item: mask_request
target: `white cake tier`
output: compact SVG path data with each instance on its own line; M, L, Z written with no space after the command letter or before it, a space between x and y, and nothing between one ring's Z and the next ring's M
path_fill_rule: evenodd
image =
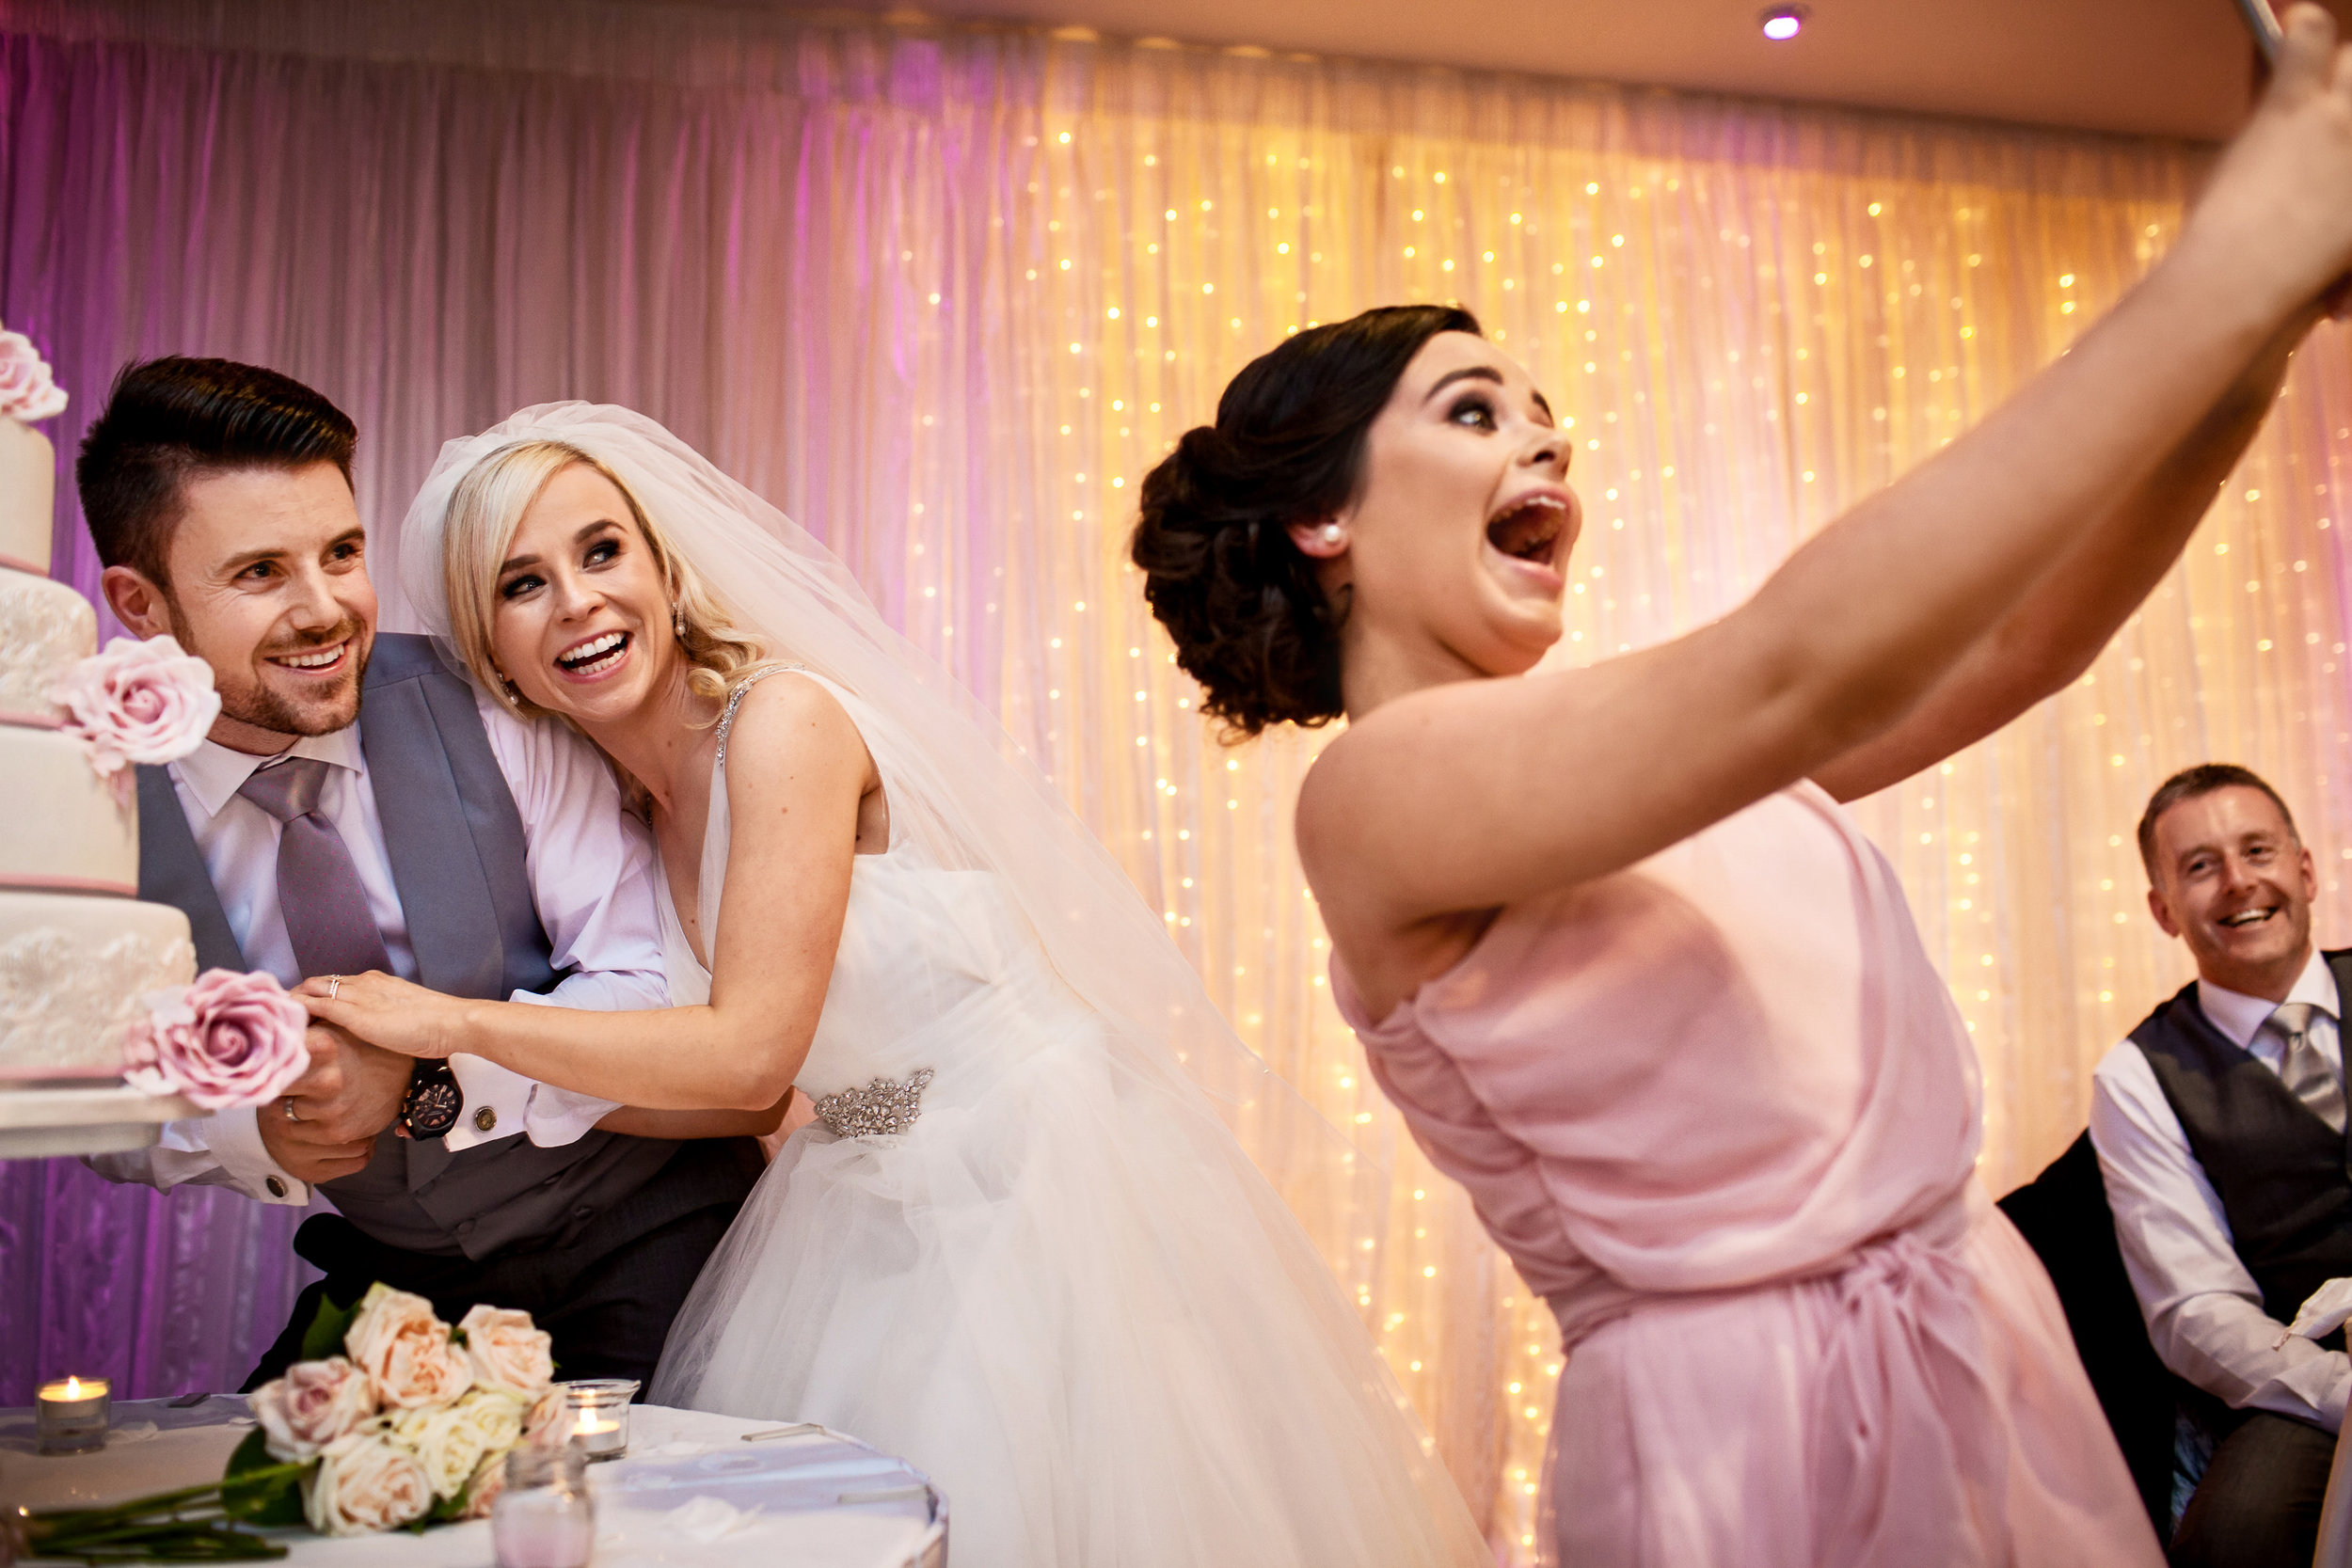
M150 1096L119 1082L88 1082L68 1085L0 1085L0 1160L102 1154L151 1147L158 1142L162 1123L208 1117L211 1113L178 1096Z
M59 712L48 698L50 689L68 667L96 652L96 621L90 603L71 586L26 573L0 568L0 721L51 721Z
M85 743L58 730L0 724L0 887L130 895L136 893L138 867L135 810L93 770Z
M0 565L45 577L49 572L54 517L55 451L47 436L12 418L0 417Z
M119 1078L123 1031L144 1012L144 994L193 980L196 961L187 919L178 909L126 899L62 894L0 892L0 1082Z

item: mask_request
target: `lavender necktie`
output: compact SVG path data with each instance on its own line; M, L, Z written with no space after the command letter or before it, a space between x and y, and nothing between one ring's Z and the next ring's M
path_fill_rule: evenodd
M282 824L277 875L281 911L298 967L305 977L391 970L386 945L369 906L366 893L342 835L316 808L330 764L313 758L293 757L262 767L248 778L238 792Z
M2286 1043L2280 1074L2286 1086L2314 1114L2339 1132L2345 1129L2346 1108L2341 1075L2311 1038L2311 1023L2316 1007L2308 1003L2289 1003L2278 1006L2268 1022Z

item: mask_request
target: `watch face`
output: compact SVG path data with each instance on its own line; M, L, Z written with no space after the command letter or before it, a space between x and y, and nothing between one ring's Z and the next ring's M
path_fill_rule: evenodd
M442 1136L456 1124L462 1105L462 1094L453 1078L445 1074L430 1080L421 1078L411 1088L404 1108L404 1118L412 1135L421 1139Z

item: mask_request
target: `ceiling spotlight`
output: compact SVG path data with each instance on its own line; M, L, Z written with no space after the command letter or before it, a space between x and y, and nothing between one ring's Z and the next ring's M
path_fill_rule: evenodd
M1791 4L1772 7L1762 13L1760 21L1762 32L1767 39L1775 41L1785 41L1796 38L1802 31L1807 13L1804 6Z

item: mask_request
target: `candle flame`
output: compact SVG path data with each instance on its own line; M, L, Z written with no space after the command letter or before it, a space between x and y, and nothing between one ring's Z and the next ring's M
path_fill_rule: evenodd
M598 1430L595 1408L591 1406L582 1406L575 1431L580 1434L593 1434Z
M77 1377L70 1375L66 1384L65 1398L69 1400L77 1400L82 1397L81 1392L81 1386Z

